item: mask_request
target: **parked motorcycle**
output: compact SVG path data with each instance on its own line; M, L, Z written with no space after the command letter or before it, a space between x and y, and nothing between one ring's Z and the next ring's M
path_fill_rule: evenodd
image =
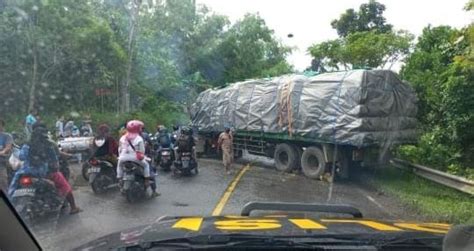
M188 175L194 172L194 174L198 174L198 164L196 160L193 156L192 152L182 152L178 155L181 157L177 159L174 163L174 173L176 174L180 173L181 174Z
M144 168L139 164L132 161L125 161L123 164L123 176L122 193L126 198L129 203L132 203L139 200L144 199L148 197L147 191L149 186L145 186ZM150 182L154 182L153 178Z
M65 202L63 198L59 196L53 182L47 179L39 178L26 174L22 174L18 181L19 182L18 187L14 192L11 200L16 210L27 223L30 223L39 218L58 213Z
M117 183L116 170L113 164L109 161L93 157L88 161L89 165L87 172L88 172L88 180L93 192L97 194L105 191L112 185Z

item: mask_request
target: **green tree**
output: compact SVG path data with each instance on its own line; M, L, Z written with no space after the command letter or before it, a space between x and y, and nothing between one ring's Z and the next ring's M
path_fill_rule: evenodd
M153 1L131 0L91 0L87 1L61 0L6 0L0 2L0 81L0 99L4 104L0 109L0 116L7 113L22 117L29 107L39 108L44 116L74 111L92 113L95 118L100 117L98 111L105 113L123 113L129 109L140 118L170 123L175 120L184 120L183 115L195 96L204 89L248 78L273 76L289 72L291 68L284 58L290 50L281 44L258 15L248 15L231 26L227 17L216 13L203 5L197 5L194 0L172 0ZM133 113L125 113L115 119L129 117ZM104 114L108 119L114 116Z
M421 36L420 36L412 54L407 58L406 63L402 68L400 73L402 77L410 82L415 89L419 100L419 117L423 123L430 123L430 121L435 121L441 118L442 114L440 112L441 88L443 80L441 76L445 73L453 61L455 54L453 50L453 43L460 32L448 26L428 27L424 28Z
M19 106L18 111L24 113L28 107L35 107L45 110L57 112L73 104L79 109L84 108L86 103L96 104L93 94L96 87L113 85L113 76L120 75L116 68L121 65L123 57L122 49L114 40L109 26L99 18L94 16L90 5L69 0L61 1L57 0L39 1L28 0L19 2L13 1L7 3L0 14L3 21L1 26L2 34L6 34L5 39L0 39L0 47L6 51L2 54L1 67L5 74L2 80L7 83L8 91L2 92L3 100L15 102Z
M408 54L413 36L408 33L403 31L386 33L380 33L372 31L358 32L352 33L343 38L327 41L313 45L308 50L313 57L321 62L321 67L326 68L339 70L342 66L345 70L357 68L391 68L393 64L401 59Z
M386 23L386 19L383 15L386 6L374 0L370 0L368 3L362 4L359 8L359 12L352 9L347 9L345 13L341 14L340 18L332 21L331 25L339 34L340 38L315 44L308 48L309 53L313 56L313 63L312 70L318 71L335 70L339 70L341 67L346 70L357 68L386 68L390 69L394 63L401 60L409 53L413 36L406 31L394 31L391 24Z
M458 31L448 26L426 27L419 39L414 51L406 60L406 65L402 68L401 75L413 85L420 99L420 116L422 132L419 145L411 149L411 156L417 161L459 174L472 175L472 161L474 161L474 133L470 127L474 122L474 113L471 109L474 105L474 58L472 52L474 48L473 24ZM402 149L402 153L406 154L408 149Z
M222 42L216 50L221 59L224 70L222 78L214 80L217 83L223 84L251 78L275 76L291 72L292 68L285 60L286 55L292 50L282 45L274 36L274 32L266 26L265 22L259 15L251 14L247 14L233 25L226 34Z
M386 9L385 5L373 0L371 0L367 3L363 4L359 7L359 11L355 11L354 9L347 9L345 13L341 14L340 18L336 19L331 22L331 26L335 29L340 37L345 37L352 33L358 32L373 31L381 33L387 33L392 31L392 25L386 23L385 17L383 17L383 13Z

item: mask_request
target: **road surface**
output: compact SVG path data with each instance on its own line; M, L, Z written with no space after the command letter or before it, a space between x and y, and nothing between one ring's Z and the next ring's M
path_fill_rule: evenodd
M33 227L33 232L45 250L67 250L104 235L130 227L150 223L166 215L182 216L205 215L237 215L246 203L252 201L267 201L321 203L341 203L353 205L360 209L366 218L391 219L403 219L408 220L415 219L413 215L407 213L405 208L398 203L395 199L356 183L335 183L332 189L332 194L329 199L330 183L308 179L302 175L281 173L269 167L269 162L258 158L247 158L238 164L234 164L234 173L227 176L219 160L203 159L199 161L200 171L197 176L182 177L167 173L160 172L158 178L158 189L162 196L134 204L129 204L117 189L113 189L105 194L96 196L79 174L81 168L77 165L70 165L74 175L74 192L78 205L85 210L77 215L60 214L57 218L45 222L39 223Z

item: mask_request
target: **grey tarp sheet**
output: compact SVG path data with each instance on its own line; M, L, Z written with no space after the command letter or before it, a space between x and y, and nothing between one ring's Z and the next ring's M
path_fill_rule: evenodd
M252 80L236 83L221 89L206 90L199 95L192 107L191 113L193 125L198 127L202 131L222 131L226 125L239 130L275 133L284 133L290 136L301 136L315 141L330 142L360 147L372 145L379 145L411 143L416 140L416 128L417 98L412 88L400 80L396 74L387 70L354 70L341 72L326 73L311 77L307 77L300 75L287 75L270 79Z

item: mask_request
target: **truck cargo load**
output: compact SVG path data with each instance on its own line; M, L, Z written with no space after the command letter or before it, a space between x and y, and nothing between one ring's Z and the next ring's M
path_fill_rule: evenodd
M299 75L286 75L269 79L250 80L236 83L220 89L210 89L203 92L199 95L191 110L192 123L202 132L210 132L223 131L224 127L232 127L237 131L258 132L283 136L288 139L302 138L316 142L322 142L359 147L378 146L412 143L416 141L417 111L417 98L413 89L406 83L400 80L396 73L388 70L352 70L348 71L325 73L310 77Z

